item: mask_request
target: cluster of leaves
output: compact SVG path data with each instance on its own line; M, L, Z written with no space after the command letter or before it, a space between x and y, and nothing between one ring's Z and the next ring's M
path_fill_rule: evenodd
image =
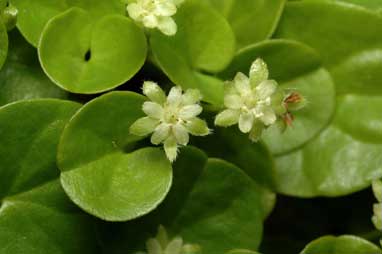
M146 29L127 16L126 3L119 0L0 0L0 105L0 254L36 253L106 253L110 254L129 253L145 250L146 240L153 237L159 225L164 225L172 236L180 235L186 243L197 244L203 254L234 254L257 253L262 239L264 222L274 207L277 193L301 198L344 196L369 187L372 181L382 177L382 118L379 110L382 106L381 74L382 64L382 2L374 0L301 0L297 1L275 0L184 0L173 17L177 27L176 35L169 36L156 29ZM281 133L277 126L266 128L261 143L253 143L235 127L216 129L211 136L191 139L192 146L182 148L178 159L171 165L162 149L151 145L147 140L129 133L130 126L144 115L141 105L147 100L138 90L144 80L157 81L166 89L174 85L187 89L199 89L203 96L204 118L211 123L215 114L222 109L224 94L224 80L231 80L237 72L247 73L252 62L260 56L268 64L271 78L277 80L283 88L297 89L307 98L308 105L296 114L293 126ZM359 237L346 235L338 237L326 236L309 243L301 254L382 253L380 247ZM14 25L17 12L17 29L8 32Z

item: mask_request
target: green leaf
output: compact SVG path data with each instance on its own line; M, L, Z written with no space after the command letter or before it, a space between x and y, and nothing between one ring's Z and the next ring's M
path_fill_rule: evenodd
M299 150L280 156L276 159L276 175L277 189L284 194L307 197L320 195L329 196L345 195L369 186L372 180L382 176L382 170L380 166L382 159L380 152L381 146L381 122L378 108L382 104L381 90L379 85L381 81L382 43L376 37L382 26L382 19L376 14L356 6L326 1L303 1L288 3L276 36L295 39L308 44L315 48L323 58L323 63L328 69L334 78L337 94L337 106L336 113L325 130ZM357 39L352 38L352 34L357 34Z
M223 74L225 79L232 79L237 72L247 73L253 61L259 57L263 59L268 65L270 72L270 78L276 80L285 89L295 89L307 99L308 105L303 109L295 113L295 120L292 126L281 132L276 124L264 132L263 139L270 149L273 154L283 154L296 149L300 147L317 135L329 122L334 110L335 96L334 85L329 74L320 64L320 60L316 52L310 48L298 42L286 40L272 40L262 43L253 45L239 52L231 64Z
M212 135L201 138L194 138L192 142L198 147L202 149L211 157L221 158L238 166L249 176L256 182L259 193L261 193L263 218L266 218L270 214L274 207L276 200L276 195L270 190L274 189L274 176L273 174L274 168L272 156L266 147L260 143L254 144L249 141L248 136L242 133L235 127L228 128L217 128Z
M215 104L222 104L223 86L222 81L214 77L201 73L202 71L214 73L223 69L228 65L232 58L235 50L235 40L233 32L226 20L216 11L209 6L194 0L185 1L174 18L179 28L176 36L167 36L157 31L153 32L150 39L151 45L156 62L174 83L181 86L185 89L190 88L197 88L202 92L205 101Z
M381 11L382 9L382 2L379 0L334 0L336 1L345 2L343 3L348 3L364 7L365 8L367 8L373 11Z
M11 102L21 100L39 98L67 98L68 94L64 91L60 89L46 77L39 64L36 50L28 44L20 34L15 30L9 33L10 46L7 60L3 68L0 72L0 87L1 91L0 96L0 105L4 105Z
M0 209L0 254L12 253L17 254L28 253L32 254L49 253L71 253L75 254L96 253L96 239L91 218L83 214L68 200L58 181L59 172L56 167L56 154L58 139L65 124L80 105L72 102L49 99L17 102L0 108L0 161L0 197L2 201Z
M276 28L284 7L286 0L275 0L271 1L253 0L243 0L239 1L233 0L208 0L221 14L227 18L236 36L238 47L242 48L248 45L262 41L271 37Z
M5 26L1 20L0 21L0 69L1 69L6 59L8 50L8 37L7 30Z
M168 195L162 204L151 213L137 220L122 224L105 224L100 227L104 246L108 253L120 253L120 250L128 249L130 254L144 249L144 243L149 237L153 237L159 224L163 225L169 230L171 237L178 235L182 237L185 243L196 244L202 247L203 253L220 254L236 247L255 249L258 247L262 233L262 221L260 199L257 187L251 179L239 169L233 165L218 159L207 159L206 155L199 150L192 147L187 147L182 149L178 158L173 165L174 177L173 185Z
M318 239L314 241L307 245L305 249L300 254L346 254L350 253L355 254L378 254L382 253L382 250L374 244L355 236L346 235L337 237L331 236L325 236Z
M110 0L106 1L98 0L35 0L31 1L19 0L9 0L18 10L18 19L17 26L28 42L37 47L41 34L45 26L51 18L65 11L71 7L79 7L89 11L92 14L93 18L97 20L101 17L108 14L119 14L124 15L125 12L123 3L119 0Z
M115 88L130 79L142 66L145 60L147 51L146 40L143 30L136 25L128 18L118 15L109 15L95 21L90 14L90 13L78 8L73 8L51 19L45 27L41 37L38 49L41 65L48 76L60 87L71 92L88 94L97 93Z
M134 151L135 142L140 138L129 134L129 126L144 114L141 108L145 99L143 96L129 92L112 92L97 98L87 104L71 119L62 136L58 153L58 164L61 171L61 182L66 192L73 202L89 213L105 220L112 221L123 221L130 220L143 215L154 209L165 197L171 185L172 179L172 168L163 151L158 148L146 148Z

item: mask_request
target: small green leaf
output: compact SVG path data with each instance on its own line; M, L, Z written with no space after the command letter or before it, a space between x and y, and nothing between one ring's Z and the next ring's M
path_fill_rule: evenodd
M58 153L58 164L61 171L61 182L66 192L73 202L89 213L108 221L123 221L130 220L143 215L154 209L163 200L170 188L172 179L172 169L162 150L158 148L146 148L134 151L134 144L139 137L128 134L130 125L143 115L141 107L145 99L143 96L129 92L113 92L97 98L87 104L71 119L62 136Z
M378 254L382 253L382 250L377 246L372 243L365 240L355 236L346 235L337 237L331 236L325 236L318 239L314 241L307 245L305 249L300 253L302 254L362 254Z
M71 7L79 7L90 12L94 19L97 20L101 17L108 14L119 14L124 15L125 12L123 3L119 0L98 1L92 0L35 0L31 1L19 0L9 0L19 10L17 26L28 42L37 47L41 34L45 26L51 18L65 11Z
M154 60L174 83L181 86L185 89L190 88L197 88L202 92L204 101L216 104L222 104L223 84L219 79L199 72L203 71L215 73L226 67L232 59L235 49L235 40L234 35L227 21L217 12L211 7L199 1L194 0L190 0L181 5L178 12L174 17L179 29L175 36L166 36L159 32L153 32L150 41L155 59Z
M62 88L71 92L91 94L109 90L122 84L131 78L142 66L145 60L147 48L145 35L142 30L129 19L119 15L108 15L98 20L94 21L90 13L78 8L73 8L51 19L45 27L38 47L39 55L42 67L51 80Z
M97 252L95 243L96 238L92 219L78 210L66 196L58 181L59 171L56 166L56 154L58 141L65 124L73 114L79 109L80 105L72 102L48 99L12 103L0 108L0 197L2 201L0 209L0 254L21 254L26 253L31 254L54 253L93 254Z
M223 16L225 16L231 25L236 36L239 48L242 48L248 45L262 41L271 37L276 28L284 7L286 0L274 0L270 1L256 0L209 0Z

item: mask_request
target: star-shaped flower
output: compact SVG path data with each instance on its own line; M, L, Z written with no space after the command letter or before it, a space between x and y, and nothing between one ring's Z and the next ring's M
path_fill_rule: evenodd
M195 89L189 89L183 95L181 87L173 87L170 91L167 98L163 90L155 82L145 82L143 85L143 93L151 100L144 103L142 108L148 117L139 118L130 128L130 132L135 135L141 136L145 136L153 133L151 137L151 142L156 145L163 143L167 157L172 162L176 159L179 145L187 145L189 141L189 134L197 136L204 136L209 134L210 130L205 121L197 117L202 112L202 108L199 104L201 99L201 95L199 91Z
M177 30L177 26L175 22L172 17L177 12L177 8L184 0L137 0L132 2L127 5L127 11L130 17L136 21L142 24L148 28L157 28L163 33L170 36L176 34Z
M301 95L297 92L287 93L284 89L280 88L275 80L268 80L269 72L266 63L261 59L257 59L250 67L249 77L239 71L233 80L226 83L224 102L225 109L216 116L215 125L226 127L233 125L238 124L241 132L248 133L251 140L255 142L259 140L264 129L275 123L277 120L282 119L284 124L290 124L293 118L289 110L297 110L301 108L305 105L305 101Z

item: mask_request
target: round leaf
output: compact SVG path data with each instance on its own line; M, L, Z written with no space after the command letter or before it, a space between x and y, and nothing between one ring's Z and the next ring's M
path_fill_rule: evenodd
M277 25L283 10L286 0L275 0L271 1L253 0L243 0L239 1L231 0L209 0L223 16L225 16L231 25L236 37L239 49L245 46L262 41L271 37Z
M205 101L216 104L222 103L223 84L220 80L208 75L200 73L200 71L212 72L212 73L220 71L228 65L232 58L235 50L235 40L233 32L226 20L217 12L212 7L194 0L185 1L174 18L179 28L176 36L166 36L159 32L153 32L150 41L154 56L157 63L172 81L172 82L185 88L197 88L202 92Z
M382 169L380 166L382 162L382 158L380 152L382 148L381 141L381 130L382 122L380 117L376 117L381 113L379 109L382 105L382 97L370 98L366 96L352 95L342 97L338 102L337 112L332 123L318 136L301 149L285 155L279 156L276 160L276 175L277 189L283 193L305 197L318 195L331 196L345 195L351 192L357 191L369 186L371 181L382 176ZM354 112L363 117L354 119Z
M37 51L28 44L16 30L14 30L9 34L10 44L8 58L3 68L0 72L0 87L1 91L0 96L0 105L4 105L11 102L21 100L37 98L67 98L68 94L64 91L60 89L46 77L39 64L37 56Z
M105 220L114 221L124 221L136 218L153 210L165 197L171 185L172 179L172 168L163 151L158 148L146 148L130 152L138 138L129 134L129 126L144 114L141 109L145 97L129 92L113 92L100 97L88 103L71 120L63 133L58 152L58 164L61 171L61 182L65 190L73 202L89 213Z
M145 60L147 48L145 35L142 30L129 19L119 15L109 15L104 17L97 21L94 21L90 13L78 8L73 8L50 20L43 31L39 45L39 55L42 67L51 80L64 89L76 93L97 93L111 89L122 84L131 78L142 66Z
M382 177L381 158L381 139L380 116L377 107L380 107L382 90L379 85L381 81L382 43L376 37L382 26L382 20L379 15L357 6L330 1L316 1L307 1L291 2L287 4L285 13L278 29L277 36L290 38L302 41L316 49L323 58L323 63L331 73L335 82L337 95L337 109L332 121L324 131L301 149L278 157L276 163L277 189L282 193L306 197L319 195L332 196L344 195L367 187L373 179Z
M355 236L346 235L337 237L331 236L325 236L318 239L314 241L307 245L305 249L300 254L342 254L346 253L359 254L378 254L382 253L382 250L374 244Z
M237 247L257 249L262 233L262 220L260 200L260 195L257 187L251 179L239 169L231 164L217 159L208 160L205 154L199 150L192 147L186 147L181 150L179 157L173 165L174 177L172 188L163 203L151 213L136 220L121 224L103 224L100 230L105 248L110 254L119 253L121 249L128 249L131 254L145 249L145 241L149 238L154 236L158 225L163 224L170 233L170 237L181 236L185 243L197 244L201 246L203 253L220 254Z
M294 41L282 40L273 40L251 46L239 52L231 64L224 73L225 79L232 79L237 72L248 73L250 67L253 61L260 56L268 65L270 72L270 78L280 82L281 87L288 89L296 89L306 98L309 103L305 108L295 113L295 120L292 126L288 128L282 133L276 125L266 130L263 136L264 143L267 144L273 154L283 154L299 148L315 136L327 125L331 118L334 110L335 96L334 85L330 75L325 69L321 67L319 58L316 52L310 48L300 43Z
M31 1L19 0L9 0L18 10L18 19L17 26L28 42L37 47L42 31L49 20L55 16L74 6L82 8L91 12L93 18L97 19L102 16L109 14L124 14L124 6L122 1L116 0L101 1L99 0L35 0Z
M17 254L28 253L32 254L49 253L71 253L75 254L92 253L96 251L94 243L96 239L91 218L78 211L74 205L68 200L58 181L59 172L56 167L56 155L58 140L64 126L74 112L78 110L80 105L72 102L44 99L18 102L6 105L0 109L0 158L2 162L0 166L0 197L2 201L0 211L0 254L12 253Z

